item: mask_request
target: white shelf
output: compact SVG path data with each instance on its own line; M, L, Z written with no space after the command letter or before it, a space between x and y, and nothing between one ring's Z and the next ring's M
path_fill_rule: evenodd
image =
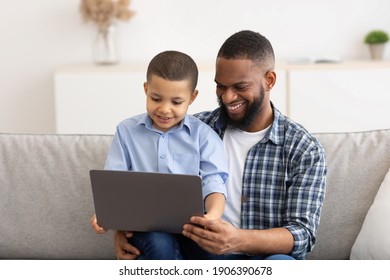
M145 97L143 86L146 76L147 65L124 65L106 66L84 65L72 65L59 68L55 73L54 82L55 86L55 102L56 132L68 134L111 134L115 132L116 125L122 120L131 116L145 112ZM214 67L209 65L199 66L199 76L197 89L200 91L197 98L188 110L190 114L217 108L218 104L215 92ZM273 92L275 102L282 111L285 111L285 84L282 78ZM285 75L284 71L280 71L283 79Z
M277 82L271 93L271 99L282 112L303 125L311 132L334 132L357 131L386 128L390 128L390 61L355 60L338 63L288 64L280 61L276 64ZM145 112L145 96L143 90L147 65L126 65L113 66L73 65L61 67L55 73L55 97L56 129L57 133L106 134L113 134L118 122L133 115ZM214 74L214 67L210 65L199 65L198 99L190 106L189 113L215 109L218 105L215 93Z

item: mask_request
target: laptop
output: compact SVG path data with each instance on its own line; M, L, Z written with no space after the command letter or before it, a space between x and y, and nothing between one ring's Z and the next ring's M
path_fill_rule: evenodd
M90 176L94 203L98 224L106 229L137 231L145 232L152 231L156 231L172 233L181 233L184 224L189 223L190 216L199 215L203 215L203 204L201 178L195 175L173 174L129 171L97 170L90 170Z

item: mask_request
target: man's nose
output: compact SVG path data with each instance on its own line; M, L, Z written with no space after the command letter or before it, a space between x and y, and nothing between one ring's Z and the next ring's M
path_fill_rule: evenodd
M228 104L234 101L235 99L236 101L237 95L234 90L230 89L231 88L227 88L222 94L221 97L224 103Z

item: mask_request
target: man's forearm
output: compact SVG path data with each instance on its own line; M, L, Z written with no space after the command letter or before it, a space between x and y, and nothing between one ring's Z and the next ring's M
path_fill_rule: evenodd
M287 229L283 228L272 228L274 229L262 230L247 230L243 229L239 230L239 236L240 234L239 243L236 247L238 252L254 255L286 254L290 254L293 248L294 244L294 239L291 233Z

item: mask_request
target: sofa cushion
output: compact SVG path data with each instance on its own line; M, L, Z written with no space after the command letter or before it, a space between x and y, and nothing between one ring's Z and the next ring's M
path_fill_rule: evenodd
M90 229L89 218L94 212L89 176L89 170L102 168L112 136L102 135L21 135L0 133L0 259L115 259L112 234L97 235ZM325 148L328 164L327 189L316 244L313 252L309 255L309 259L348 259L355 240L358 235L368 210L371 206L380 185L390 167L390 158L388 154L390 147L390 129L369 132L351 133L329 133L315 134Z
M111 259L115 258L112 233L108 232L104 235L98 235L91 228L89 220L94 211L89 175L89 169L102 169L112 136L44 135L30 135L0 134L0 215L1 219L0 228L0 258L11 259Z
M390 129L364 132L350 133L321 133L315 134L325 149L328 164L327 187L320 223L318 230L316 246L307 259L349 259L352 246L359 233L367 212L374 200L376 194L390 166L390 159L389 155L390 147Z
M369 211L365 219L361 230L352 248L351 255L351 259L358 259L362 260L375 259L389 260L390 258L390 203L390 168L375 198L374 202Z

